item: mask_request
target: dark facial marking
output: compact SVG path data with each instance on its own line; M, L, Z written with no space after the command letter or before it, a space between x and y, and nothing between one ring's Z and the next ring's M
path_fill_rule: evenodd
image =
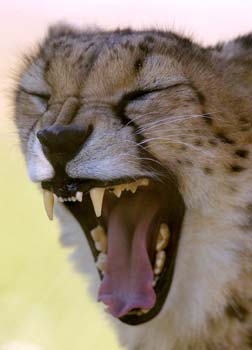
M248 119L242 116L243 117L239 117L239 120L243 123L248 123Z
M136 74L140 71L143 66L143 59L139 58L141 59L137 59L134 64L134 70Z
M197 89L192 83L191 85L194 90L196 94L200 104L203 106L204 106L205 102L205 97L202 92Z
M213 123L213 119L212 115L208 113L204 113L202 117L205 122L209 125L212 125Z
M144 41L148 43L152 43L156 40L150 35L146 35L144 38Z
M209 140L208 141L211 146L217 146L217 141L215 139L211 139Z
M193 164L190 160L186 159L185 158L184 163L185 165L189 166L193 166Z
M231 139L226 136L223 132L218 132L214 135L219 139L220 139L221 142L228 144L235 144L235 142Z
M251 328L248 332L247 339L247 343L248 347L252 349L252 330Z
M252 227L252 203L250 203L246 206L245 211L245 213L246 217L243 224L240 226L242 230L247 231L245 232L250 231L251 231Z
M139 44L139 48L142 52L144 55L148 55L151 51L151 50L147 43L145 42L143 42Z
M233 165L230 166L230 168L231 172L235 172L238 173L243 171L247 169L243 167L242 166L233 164Z
M235 155L237 155L239 157L243 158L247 158L249 154L250 153L246 150L240 149L235 151Z
M242 132L246 132L250 130L251 128L248 126L244 126L246 127L241 127L240 130Z
M236 300L232 300L230 304L228 304L225 311L227 316L230 318L236 319L241 322L247 321L246 320L249 314L248 310L239 302Z
M211 175L213 173L213 169L209 168L210 167L205 167L203 170L206 175Z
M202 146L203 144L201 139L198 139L194 142L195 146Z

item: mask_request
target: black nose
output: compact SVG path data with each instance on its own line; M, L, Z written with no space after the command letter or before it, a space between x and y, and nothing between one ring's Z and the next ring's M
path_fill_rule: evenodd
M59 125L54 125L43 129L37 132L37 136L39 140L43 147L44 151L48 154L64 154L68 157L71 157L78 152L80 148L83 144L91 132L90 127L87 129L81 126L77 125L68 125L66 126L57 124Z

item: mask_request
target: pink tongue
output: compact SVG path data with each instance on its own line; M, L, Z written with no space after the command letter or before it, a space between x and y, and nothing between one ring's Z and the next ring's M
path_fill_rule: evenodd
M114 317L121 317L125 315L133 309L139 308L148 309L154 307L156 300L156 295L152 286L153 280L153 271L147 250L147 246L151 239L151 231L154 217L158 209L156 204L158 202L152 198L148 198L142 193L136 194L133 200L126 197L121 198L117 205L111 210L108 222L108 255L106 271L99 291L99 295L98 299L108 306L108 310Z

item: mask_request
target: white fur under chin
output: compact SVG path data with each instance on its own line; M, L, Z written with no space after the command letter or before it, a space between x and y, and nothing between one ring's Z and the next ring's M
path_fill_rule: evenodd
M161 312L156 318L145 324L138 326L128 326L110 317L119 332L122 345L131 350L181 350L185 348L182 344L192 337L201 337L206 329L207 315L215 316L221 313L225 305L227 284L238 276L239 268L236 256L239 245L239 233L232 228L230 218L222 221L214 220L209 217L205 217L197 211L187 211L180 241L173 281L169 295ZM75 250L71 257L77 270L88 275L91 295L97 297L100 282L92 256L85 237L80 226L69 211L62 205L58 203L56 207L56 214L59 219L61 227L61 241L66 246L73 246Z

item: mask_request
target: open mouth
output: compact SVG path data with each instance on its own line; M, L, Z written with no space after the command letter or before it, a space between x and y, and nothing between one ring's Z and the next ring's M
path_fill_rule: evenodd
M176 260L176 256L185 209L183 200L176 186L170 181L156 182L145 177L137 180L123 179L109 182L75 179L66 179L62 182L57 180L42 183L45 205L48 216L52 219L53 213L53 204L55 196L68 208L79 222L86 236L101 278L98 300L105 304L109 313L123 322L132 325L137 325L149 321L160 312L170 290Z

